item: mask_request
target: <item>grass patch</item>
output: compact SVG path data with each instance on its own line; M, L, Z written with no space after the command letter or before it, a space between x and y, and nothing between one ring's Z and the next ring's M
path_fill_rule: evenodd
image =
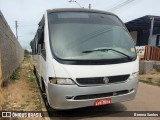
M38 102L37 100L36 105L35 111L36 110L41 110L42 108L41 102ZM38 103L37 105L37 101Z
M21 67L19 66L13 73L10 78L10 79L15 80L19 80L20 76Z
M37 79L33 76L31 75L33 74L32 71L31 72L30 70L28 75L30 76L27 77L29 84L31 88L36 88L37 87L36 82L35 80Z
M157 72L160 72L160 69L156 69Z
M150 80L139 80L140 82L152 85L159 86L160 88L160 81Z
M26 78L28 79L26 79L29 86L29 91L30 89L33 93L37 94L31 97L32 102L35 106L35 110L41 110L42 109L41 98L39 94L40 93L39 86L37 86L36 79L36 77L34 73L31 65L30 64L30 60L31 60L29 56L27 54L24 58L24 62L26 73L27 71ZM29 104L29 101L28 102Z
M21 107L21 109L25 109L26 108L26 104L22 104Z
M24 59L20 66L17 68L15 70L10 77L11 80L19 80L20 78L20 71L26 67L22 66L27 63L29 63L30 59L28 56L26 57L24 57Z
M34 74L33 70L30 65L27 67L27 76L28 74L27 79L28 84L29 82L30 89L34 91L35 92L40 92L39 87L40 86L37 86L35 74Z
M29 63L30 61L30 57L24 57L24 63Z

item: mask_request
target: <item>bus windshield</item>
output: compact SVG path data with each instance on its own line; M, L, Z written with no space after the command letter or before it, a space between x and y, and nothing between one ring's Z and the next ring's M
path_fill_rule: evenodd
M58 58L62 59L63 60L102 60L127 59L131 59L136 57L136 53L134 43L131 37L126 29L119 19L114 15L100 13L82 12L54 12L52 13L48 13L48 14L50 41L52 53Z

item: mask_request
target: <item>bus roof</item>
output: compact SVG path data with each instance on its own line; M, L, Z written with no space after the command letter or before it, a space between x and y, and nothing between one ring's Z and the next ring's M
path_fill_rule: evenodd
M47 13L58 12L91 12L100 13L113 15L118 16L114 14L109 12L98 10L93 9L79 8L60 8L58 9L49 9L48 8Z

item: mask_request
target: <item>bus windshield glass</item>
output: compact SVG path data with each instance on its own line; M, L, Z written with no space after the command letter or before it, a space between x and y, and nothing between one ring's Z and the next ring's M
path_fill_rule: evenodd
M102 60L127 59L131 59L136 57L136 52L133 40L132 39L128 32L120 20L114 15L101 13L83 12L51 12L53 13L48 13L49 32L51 48L53 55L60 59L65 60Z

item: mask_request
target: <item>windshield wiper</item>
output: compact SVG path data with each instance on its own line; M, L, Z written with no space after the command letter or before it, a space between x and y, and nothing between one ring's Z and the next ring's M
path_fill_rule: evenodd
M106 49L108 48L104 48L100 49L97 49L85 51L82 51L82 53L91 53L97 51L105 52L106 51L110 51L110 50L121 54L125 56L130 60L134 59L132 58L134 57L131 57L128 55L124 53L114 49L110 48Z

